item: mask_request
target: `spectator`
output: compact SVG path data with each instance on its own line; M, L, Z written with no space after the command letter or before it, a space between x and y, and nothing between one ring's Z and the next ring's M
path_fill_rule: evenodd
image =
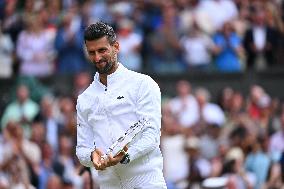
M32 128L30 140L35 143L39 146L42 147L44 144L46 140L46 132L45 127L43 122L38 120L34 120L32 123L31 128Z
M14 46L11 39L10 35L2 33L2 24L0 20L0 68L1 66L0 73L0 78L8 78L12 76L13 72L13 58Z
M150 50L148 55L148 59L147 61L149 69L155 71L156 73L173 72L180 72L183 70L183 66L181 60L180 61L181 49L179 43L179 35L177 17L176 12L176 8L172 2L167 1L166 5L163 6L162 11L162 23L148 38L150 46Z
M76 165L74 158L74 154L75 156L73 149L74 144L73 143L73 139L71 136L63 134L62 133L59 137L59 150L57 158L59 162L64 168L63 177L63 181L72 183L72 185L76 188L82 188L83 184L83 181L81 177L77 174Z
M235 147L240 147L245 155L246 157L247 155L247 154L251 152L252 147L256 140L258 134L257 131L251 129L245 121L241 121L240 123L234 125L234 126L229 135L228 140L230 142L230 146Z
M77 99L78 95L79 95L90 85L92 78L91 74L88 72L81 72L77 74L76 74L74 78L73 87L74 88L73 97L74 100Z
M218 157L219 141L221 131L221 127L219 125L213 124L208 124L201 133L199 137L200 141L200 152L201 156L207 159L207 160L214 161L214 159Z
M221 90L219 95L218 96L218 103L219 105L225 113L227 115L229 113L231 104L231 100L234 93L234 90L230 87L225 87L225 88Z
M235 129L236 126L244 122L242 121L248 119L248 117L245 111L245 103L244 96L238 91L233 91L233 93L229 100L229 104L227 113L226 117L226 121L224 125L223 126L221 133L221 139L228 140L229 138L230 133Z
M200 185L203 180L211 175L211 166L209 161L202 156L201 155L199 150L200 146L200 142L199 138L193 136L186 139L185 144L185 149L188 155L189 161L189 170L188 181L189 183L187 188L195 188L200 187Z
M18 38L19 33L21 32L24 27L24 23L23 18L20 12L20 11L17 10L17 0L12 0L8 1L5 1L5 5L3 13L4 13L4 17L2 21L3 32L8 34L11 38L14 45L15 44Z
M38 115L36 116L35 121L38 123L34 123L35 131L36 132L41 130L39 125L37 125L42 123L44 128L44 136L42 136L52 147L55 151L55 152L59 152L58 151L59 136L63 129L63 126L59 124L57 118L56 120L55 112L54 108L55 104L53 97L48 96L44 96L41 101L40 106L40 111Z
M2 129L6 127L8 122L11 121L19 122L20 124L24 129L25 136L28 137L30 136L31 132L30 124L33 119L37 114L39 110L38 104L33 101L29 98L29 90L27 86L23 85L19 85L17 88L17 99L9 104L6 108L3 114L1 121L1 125Z
M162 136L170 136L178 134L183 134L183 129L181 125L179 124L177 116L173 114L172 109L171 111L171 106L169 101L167 101L162 104L162 114L164 115L162 118Z
M134 24L131 20L124 18L126 19L121 20L119 24L118 25L118 33L117 40L119 41L120 45L120 51L118 59L124 64L124 66L131 70L137 71L141 71L142 67L141 47L143 38L141 34L135 32L135 22Z
M170 107L173 114L177 117L178 121L179 124L184 128L189 128L195 124L196 124L199 118L199 111L198 104L193 94L192 96L191 90L191 86L189 82L184 80L181 80L176 83L176 88L177 96L170 101Z
M261 86L257 85L254 85L250 87L250 93L248 98L247 107L247 111L249 116L254 120L258 120L260 116L260 107L258 106L261 98L265 95L265 91L264 90Z
M254 188L255 184L255 175L245 170L244 169L244 159L245 157L243 151L238 147L233 147L228 151L226 155L224 164L223 173L222 175L228 178L228 184L231 188L242 189L250 189Z
M256 184L254 188L257 189L261 188L266 181L267 175L268 177L269 168L271 164L271 161L269 156L267 152L267 147L266 147L268 140L267 136L259 136L255 142L253 144L252 148L252 152L250 152L246 158L245 163L245 169L255 174L256 178Z
M251 24L250 21L250 12L251 12L249 8L250 8L248 0L241 0L238 5L239 11L239 16L233 20L232 19L232 24L235 29L236 32L238 36L240 36L243 41L243 39L246 31L247 31Z
M192 27L189 31L188 31L186 35L181 38L180 42L182 47L183 47L184 51L183 55L189 71L193 70L193 71L197 70L202 71L210 71L211 57L211 53L214 47L214 44L211 38L203 33L202 32L199 28L196 22L195 21Z
M280 163L273 163L270 168L269 171L267 178L267 182L264 184L263 189L279 188L283 187L284 182L283 184L282 178L283 172L282 172Z
M266 66L270 66L274 64L275 62L275 50L277 47L277 41L279 38L277 31L273 28L269 27L266 21L265 13L262 9L255 11L252 17L253 22L252 23L252 27L247 30L245 34L244 41L244 46L246 51L247 57L247 63L248 69L253 69L255 68L264 70Z
M1 168L3 165L3 170L6 175L6 179L7 177L11 189L16 189L17 187L33 188L37 185L38 181L37 179L38 173L39 163L41 158L40 154L40 150L38 146L34 143L29 141L28 139L24 138L23 130L21 126L14 122L9 122L5 128L3 134L4 132L4 140L1 147L3 148L3 154L0 155L4 157L0 165Z
M109 2L107 1L91 1L90 9L89 10L90 20L93 22L99 21L100 20L108 23L112 23L113 16L111 10L109 6Z
M51 175L48 180L47 183L46 189L56 189L63 188L63 183L60 177L56 175Z
M46 1L46 11L47 17L46 24L49 26L47 27L56 28L58 27L60 23L60 19L62 12L62 5L61 1L55 0L49 0L51 1Z
M38 189L46 189L49 184L49 180L51 176L55 174L59 176L61 181L63 179L64 167L55 157L56 157L55 151L52 148L46 141L41 147L42 155L42 159L40 163L38 179L39 179Z
M245 111L245 100L243 94L239 91L234 91L233 95L231 99L231 103L229 111L230 117L230 118L234 119L235 118L239 116L237 115L243 114Z
M282 110L282 112L280 116L281 128L280 130L272 135L270 141L269 150L272 155L273 159L277 161L280 159L282 151L283 153L284 151L284 110Z
M238 11L234 1L230 0L213 0L209 1L201 1L198 11L203 12L206 14L208 14L210 19L213 24L213 28L212 29L213 31L217 31L221 29L225 23L230 21L234 19L238 16Z
M50 38L49 33L45 29L43 25L43 20L39 13L31 13L26 16L26 20L27 28L19 33L19 38L17 42L17 55L20 61L20 74L24 75L31 76L43 77L51 75L54 71L54 61L53 63L54 56L53 39Z
M61 74L66 74L77 73L88 69L88 63L84 52L82 48L84 44L82 23L82 19L79 14L76 5L73 6L64 14L62 23L57 32L55 40L55 46L57 53L57 72Z
M186 137L184 136L185 132L183 132L184 128L180 126L177 118L171 111L170 103L166 102L162 107L162 129L161 144L161 148L164 160L164 170L163 170L166 182L167 182L167 187L170 184L175 185L172 187L177 187L183 184L188 174L188 158L186 153L184 150L184 145Z
M269 136L273 134L276 130L278 128L275 128L273 124L272 107L272 101L270 96L266 94L264 94L260 99L258 103L258 105L260 109L260 116L256 123L259 127L259 131L262 133L268 134Z
M71 97L67 96L60 98L58 104L59 108L59 112L57 114L57 118L56 116L57 121L61 126L62 124L62 133L68 134L74 137L72 138L75 139L76 133L76 127L73 126L76 125L76 117L75 106L74 102Z
M222 127L225 122L225 117L224 113L220 107L217 104L210 102L210 95L209 91L204 88L200 87L195 90L195 96L197 100L199 107L199 112L200 110L199 117L199 122L205 122L205 126L214 124Z
M242 43L240 38L235 32L230 22L226 22L223 26L221 32L216 33L213 37L214 42L216 46L214 50L215 56L216 54L215 63L218 71L225 72L239 72L243 69L242 66L241 58L239 58L243 56L243 50Z

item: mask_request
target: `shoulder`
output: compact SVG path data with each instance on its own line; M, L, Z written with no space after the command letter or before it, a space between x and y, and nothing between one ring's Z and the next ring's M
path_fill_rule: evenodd
M29 37L28 33L26 33L28 32L24 30L20 32L19 35L19 41L22 40L23 40L27 37Z
M223 36L219 33L215 34L213 37L213 41L216 43L220 43L224 42L224 36Z
M38 108L39 106L39 104L34 101L30 99L27 101L27 105L31 107Z
M134 72L136 75L137 81L142 85L139 85L143 87L147 87L147 86L153 89L154 88L158 88L159 90L159 87L156 81L150 76L145 74Z
M90 103L93 96L92 94L94 94L95 87L94 84L94 80L79 96L78 94L77 103L77 107L81 106L81 105L85 106L85 105Z
M150 90L154 92L155 91L160 92L160 89L157 83L151 76L141 73L136 72L134 71L128 70L127 76L128 75L127 81L131 81L133 87L136 88L137 92L139 93L147 91L151 91Z

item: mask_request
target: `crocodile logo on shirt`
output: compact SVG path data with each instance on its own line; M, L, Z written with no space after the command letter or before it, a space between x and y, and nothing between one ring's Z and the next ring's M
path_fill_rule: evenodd
M118 96L117 99L123 99L125 97L123 96Z

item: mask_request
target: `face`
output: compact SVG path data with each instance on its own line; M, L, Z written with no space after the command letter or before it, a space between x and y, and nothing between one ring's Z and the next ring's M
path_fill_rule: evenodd
M102 37L102 38L95 40L90 41L86 41L86 46L89 58L92 63L96 66L97 70L100 74L109 74L114 72L117 62L117 54L119 50L119 46L118 42L115 42L115 43L111 45L108 41L106 37Z
M17 90L17 97L20 103L22 103L26 101L28 99L29 95L29 90L25 85L21 85Z
M181 81L177 83L177 93L181 96L185 96L189 94L191 90L191 88L189 84L185 81Z

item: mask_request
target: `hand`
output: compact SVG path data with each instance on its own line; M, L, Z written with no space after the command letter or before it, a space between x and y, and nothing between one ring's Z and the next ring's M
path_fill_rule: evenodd
M92 159L94 166L96 170L104 170L108 167L113 166L119 163L123 158L125 154L128 149L126 146L122 149L124 150L120 152L120 153L113 157L113 156L109 154L106 158L103 158L103 156L104 154L98 149L92 152Z
M126 145L121 152L114 156L114 157L110 154L105 158L101 158L102 161L101 168L105 169L107 167L113 166L117 164L122 160L126 153L128 149Z
M38 63L42 63L41 62L47 59L47 54L42 52L39 52L33 56L33 60Z

